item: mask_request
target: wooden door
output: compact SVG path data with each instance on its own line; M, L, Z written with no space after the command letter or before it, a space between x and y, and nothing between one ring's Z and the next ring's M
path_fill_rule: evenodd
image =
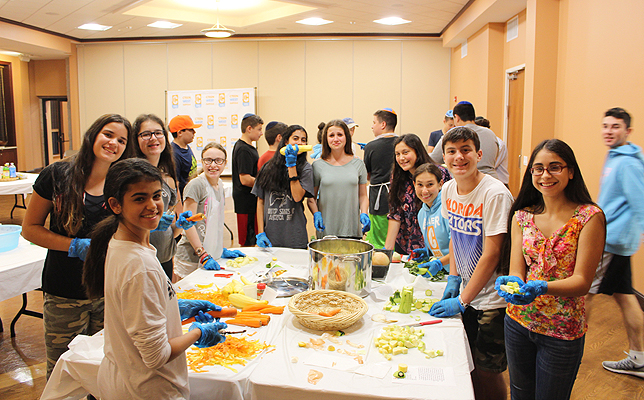
M523 118L525 69L509 74L508 122L508 134L507 138L508 156L509 189L516 198L520 188L522 177L521 173L522 157L521 153L522 149Z

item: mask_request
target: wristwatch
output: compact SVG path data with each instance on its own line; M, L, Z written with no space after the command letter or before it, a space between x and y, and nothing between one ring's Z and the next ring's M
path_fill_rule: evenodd
M459 293L458 300L462 308L465 309L468 307L469 307L470 303L464 303L462 299L460 294Z
M205 251L204 247L200 247L196 249L195 248L195 253L197 256L201 256L201 254Z

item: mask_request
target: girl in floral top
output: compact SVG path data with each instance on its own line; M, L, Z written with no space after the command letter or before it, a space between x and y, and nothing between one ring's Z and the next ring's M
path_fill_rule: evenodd
M597 266L601 258L605 236L605 219L602 211L593 203L582 177L572 149L565 143L557 139L550 139L542 142L534 149L518 196L510 212L509 233L505 248L508 255L504 261L509 264L509 275L497 278L496 285L499 295L509 302L505 319L505 343L509 369L512 399L569 399L582 357L586 330L584 295L588 292ZM519 293L512 294L500 286L515 281L521 286Z
M426 163L433 163L429 156L421 139L416 134L406 134L396 138L394 142L395 158L390 187L389 198L388 230L384 249L394 250L402 254L412 254L413 249L424 248L424 239L419 225L417 216L422 204L415 194L413 175L417 167ZM439 166L444 183L452 178L446 168Z

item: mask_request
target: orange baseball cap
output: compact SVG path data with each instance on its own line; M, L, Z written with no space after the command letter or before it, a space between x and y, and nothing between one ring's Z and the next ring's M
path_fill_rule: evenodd
M182 130L189 129L194 129L198 128L202 126L202 124L194 124L194 123L190 116L186 115L178 115L171 119L168 127L171 133L176 133Z

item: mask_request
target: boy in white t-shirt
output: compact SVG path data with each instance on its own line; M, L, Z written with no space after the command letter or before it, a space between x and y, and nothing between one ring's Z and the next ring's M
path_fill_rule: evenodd
M449 220L451 234L450 253L452 259L448 283L441 301L435 304L430 311L431 316L447 317L463 313L463 321L475 363L472 378L476 399L505 399L507 394L502 372L507 368L504 341L504 321L506 304L494 289L501 247L507 228L507 217L513 201L511 193L498 179L484 174L477 169L477 164L481 159L482 153L477 133L466 127L455 127L443 137L442 146L445 163L454 179L444 184L442 192L442 215ZM461 281L464 288L459 296Z

